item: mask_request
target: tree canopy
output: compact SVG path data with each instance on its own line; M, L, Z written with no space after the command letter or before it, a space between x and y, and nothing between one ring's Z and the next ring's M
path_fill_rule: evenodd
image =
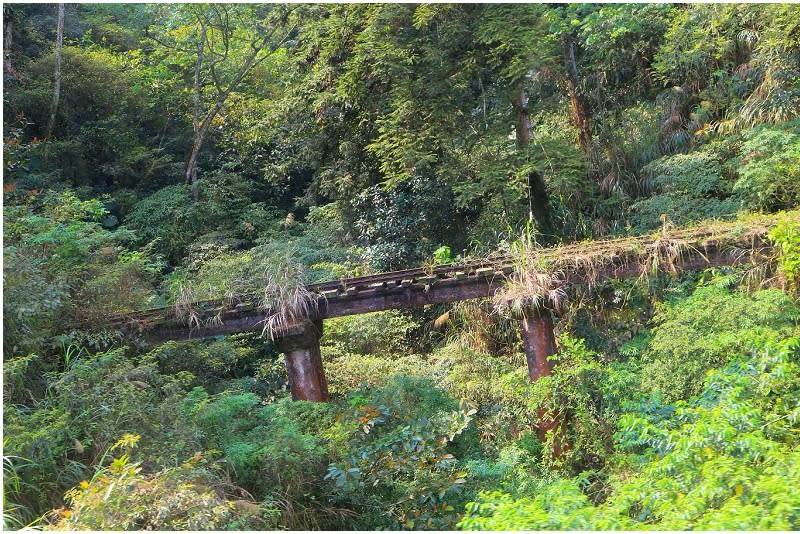
M3 230L4 524L5 528L106 529L798 529L800 362L800 228L786 212L800 207L800 8L786 4L12 4L3 5ZM97 325L109 315L369 273L444 263L549 245L655 233L712 220L738 221L744 232L754 212L777 215L769 240L774 256L764 264L597 283L590 291L575 287L557 321L558 363L552 375L530 384L525 373L517 315L497 315L486 301L327 320L322 348L332 403L290 402L285 368L273 342L252 332L209 341L150 345ZM568 446L554 456L554 439L540 439L541 414L559 412Z

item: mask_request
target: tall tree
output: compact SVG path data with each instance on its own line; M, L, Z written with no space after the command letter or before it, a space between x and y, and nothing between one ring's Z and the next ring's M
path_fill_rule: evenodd
M508 85L504 93L510 95L516 145L522 155L528 154L532 133L529 87L532 79L549 60L547 35L542 21L542 9L538 6L525 6L497 5L485 7L479 40L488 47L489 63L498 66L499 82ZM540 232L545 235L552 234L551 208L545 183L542 174L531 168L525 175L528 196L529 220L536 223Z
M63 41L64 19L64 3L59 3L58 8L56 38L55 51L55 58L53 96L50 115L45 135L45 141L49 141L52 135L55 124L60 96L61 81L62 75L62 55Z
M575 39L571 34L567 33L561 36L561 46L566 76L566 84L570 100L573 121L579 133L579 143L583 151L588 154L591 150L592 130L591 116L581 86L575 55Z
M194 11L194 15L197 23L198 35L194 77L193 142L186 166L185 177L187 183L195 184L197 180L197 165L199 155L213 121L223 108L227 99L238 87L244 78L256 67L270 56L288 37L292 29L285 33L282 39L275 41L274 30L268 30L259 23L253 24L244 35L240 35L241 23L245 20L241 13L234 13L235 7L224 5L212 5L206 9ZM210 78L212 88L210 102L203 98L204 73ZM236 49L236 40L241 40L240 44L247 43L247 48Z
M187 184L196 184L198 177L198 160L212 126L232 94L239 90L243 80L285 43L295 29L286 25L289 13L281 8L252 5L212 4L208 5L186 5L179 8L177 17L165 27L163 33L149 36L162 46L174 52L182 53L182 57L187 61L184 65L192 71L192 83L191 92L192 140L184 171L184 177Z

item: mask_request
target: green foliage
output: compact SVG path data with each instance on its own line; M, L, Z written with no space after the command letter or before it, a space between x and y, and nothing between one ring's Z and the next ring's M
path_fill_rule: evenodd
M613 494L603 503L594 507L580 489L581 480L559 480L549 485L533 498L514 499L511 495L500 493L482 493L479 501L467 505L467 514L458 527L469 530L614 529L796 529L800 521L798 496L793 489L800 481L800 458L796 450L796 434L800 421L797 353L800 341L796 338L766 343L751 355L707 376L703 393L691 402L681 402L669 409L651 410L648 415L628 414L619 423L618 445L628 465L636 469L636 475L621 476L614 481Z
M322 351L325 362L325 369L330 395L344 395L363 386L374 388L384 387L396 375L419 377L429 377L432 370L432 364L421 355L393 356L385 353L376 356L353 353L342 353L334 347L323 347Z
M440 386L449 392L453 397L466 399L482 409L488 409L498 401L498 393L497 382L505 375L513 371L515 365L505 356L492 356L452 345L448 345L437 351L434 356L438 362L438 366L446 371L446 375L439 381Z
M686 398L699 393L705 373L713 368L723 366L740 353L754 340L788 336L797 331L798 309L786 295L775 289L760 291L751 295L740 293L713 284L698 288L690 297L663 306L657 312L648 347L642 358L642 386L645 391L659 392L667 402Z
M779 259L779 268L781 272L786 279L789 290L796 294L800 289L800 229L796 223L793 223L788 220L782 221L771 230L769 236L773 243L779 247L781 253Z
M53 171L73 185L86 185L102 190L111 185L132 187L153 180L157 173L170 172L171 158L154 146L149 146L147 137L158 121L151 112L134 75L119 56L101 49L87 50L68 46L63 49L62 81L61 94L53 141L39 145L33 155L31 168L19 170L20 177ZM6 97L12 116L22 115L27 119L27 136L42 139L49 117L53 83L54 55L48 54L32 63L26 72L31 81L13 88Z
M154 298L153 281L161 267L144 251L133 251L128 248L131 236L123 230L111 231L104 229L99 220L108 213L98 199L82 201L70 190L60 194L52 193L33 198L26 204L7 207L4 220L4 315L5 319L4 338L5 354L39 353L46 368L51 368L55 362L45 360L49 349L60 345L52 336L65 333L79 321L146 307Z
M395 377L383 390L376 391L369 403L356 406L347 417L358 424L351 430L348 452L340 455L340 460L330 465L325 478L332 480L338 493L352 501L358 508L386 507L380 516L368 515L373 523L366 523L372 528L380 527L417 529L449 528L457 518L455 505L465 480L465 473L458 470L458 461L448 450L448 445L467 428L475 411L462 406L459 410L452 410L454 404L428 382Z
M169 341L159 346L143 357L147 361L157 362L160 373L174 375L182 373L187 377L191 375L193 383L209 383L216 379L227 376L240 376L252 371L257 362L264 356L258 353L258 349L243 340L232 340L226 339L213 341L209 343L180 343Z
M286 399L263 407L259 397L251 393L235 394L225 392L211 397L201 388L195 388L183 402L183 413L193 421L202 440L199 444L211 454L221 454L220 462L236 474L237 483L261 499L265 506L275 510L280 524L297 529L318 527L320 519L329 512L316 499L325 469L327 452L321 435L334 423L331 406L322 403L296 402Z
M454 261L452 255L452 251L450 247L445 245L440 247L435 250L433 254L434 260L437 265L441 265L451 263Z
M699 89L709 83L713 72L726 67L730 68L736 59L737 47L737 17L748 8L730 5L720 9L699 5L676 11L669 28L664 36L664 43L655 55L653 67L658 76L662 77L667 85L685 85Z
M98 471L90 481L83 481L65 495L71 508L61 510L57 522L51 530L215 530L264 527L263 511L257 506L242 500L226 500L226 484L218 476L204 468L188 463L176 468L169 468L149 476L143 474L139 463L131 463L127 454L123 454Z
M526 370L518 369L507 373L494 381L501 404L497 417L516 428L518 434L522 431L534 432L540 427L557 423L557 429L549 434L538 462L547 470L555 469L564 472L579 472L583 470L603 468L605 459L613 448L613 438L616 422L624 410L626 404L637 397L637 381L641 379L629 364L614 363L610 365L603 363L600 356L586 348L584 342L565 335L560 339L558 355L552 357L554 367L551 375L543 377L530 384Z
M777 126L762 125L742 133L744 140L740 149L741 156L732 163L737 166L738 179L734 185L734 191L741 195L749 207L762 210L775 210L793 207L800 203L800 138L800 120Z
M33 406L15 405L5 408L4 425L8 439L5 445L8 453L27 459L27 465L18 473L25 484L25 490L21 496L22 502L34 508L55 504L58 494L78 482L85 472L90 446L101 452L124 430L144 426L144 422L155 414L158 395L145 381L153 381L154 371L149 366L135 367L124 357L124 351L119 350L95 356L83 352L69 362L68 370L62 374L52 373L47 375L48 388L46 397Z
M669 221L676 225L685 225L699 219L724 217L736 214L739 204L732 196L731 185L719 156L710 150L702 152L698 151L661 158L644 167L643 171L652 175L650 183L657 193L632 205L631 223L635 231L641 233L659 228L663 223L662 215L666 215Z
M495 251L525 228L543 243L644 232L747 210L788 210L800 202L798 136L800 61L799 12L794 6L434 4L240 6L67 4L61 90L53 135L43 142L53 96L55 5L17 4L4 6L4 233L4 527L21 528L45 514L58 529L252 529L453 528L471 499L462 527L554 529L797 528L797 348L784 338L798 335L798 307L778 289L742 293L731 271L678 279L602 283L591 303L582 295L558 325L560 342L552 376L529 383L515 321L494 317L481 304L445 309L381 313L326 321L322 350L333 403L289 402L284 364L271 342L252 333L221 340L121 349L123 332L94 330L99 318L172 303L191 319L191 300L257 292L262 304L308 313L307 283L397 268L434 265ZM185 186L185 163L201 120L262 37L269 51L221 102L200 150L197 187ZM771 231L780 276L765 281L798 292L798 231L786 221ZM541 440L538 427L555 416L558 428ZM270 316L273 326L298 314Z
M325 326L325 336L322 342L327 346L334 347L340 351L361 354L381 354L386 355L401 354L408 349L407 338L410 331L419 327L418 323L408 315L396 310L344 317L326 321Z
M416 178L403 183L387 192L377 188L366 189L354 199L354 209L357 214L354 224L359 233L357 244L363 248L362 258L364 262L380 270L390 270L408 267L432 255L438 243L457 243L452 241L452 215L453 203L449 191L433 181Z
M527 402L532 413L545 414L542 419L564 420L563 435L552 433L542 458L546 464L550 458L574 471L581 469L597 469L603 466L604 459L613 447L613 435L616 423L626 404L637 395L637 386L640 378L630 364L616 363L602 365L600 356L586 348L584 342L565 335L559 341L559 354L553 358L555 367L551 376L541 378L531 388L531 396ZM560 440L571 445L557 458L549 454L552 447L558 446Z
M222 219L232 214L224 211L220 214L213 214L206 203L197 203L192 200L190 187L182 185L174 185L162 189L138 202L125 220L125 224L136 232L141 243L155 242L155 249L173 263L185 254L186 247L210 228L209 224L219 223Z
M23 494L24 483L19 472L28 465L27 459L10 455L3 455L3 530L14 530L24 528L36 522L31 508L19 502Z

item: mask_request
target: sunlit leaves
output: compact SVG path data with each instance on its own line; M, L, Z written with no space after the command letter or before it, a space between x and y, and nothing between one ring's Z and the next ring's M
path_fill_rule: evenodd
M797 352L800 341L793 339L763 345L750 356L708 376L703 394L689 403L679 402L676 411L664 418L651 418L633 414L620 421L618 439L620 449L647 452L636 464L641 471L615 479L613 492L606 502L593 506L573 481L560 481L549 485L533 499L515 499L503 493L483 493L478 501L467 506L467 516L460 524L460 528L501 530L512 529L676 529L795 529L800 523L800 501L794 488L800 481L800 458L793 435L800 428L794 411L787 412L779 400L786 396L794 400L793 411L800 401ZM771 425L781 425L790 433L765 431ZM761 386L770 381L781 391L780 395Z

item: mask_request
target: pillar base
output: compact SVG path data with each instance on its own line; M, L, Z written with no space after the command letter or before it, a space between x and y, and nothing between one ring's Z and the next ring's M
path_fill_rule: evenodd
M290 388L293 400L304 400L322 402L328 402L329 396L321 356L319 341L322 333L322 322L305 321L287 330L276 342L276 347L285 354L285 358Z

